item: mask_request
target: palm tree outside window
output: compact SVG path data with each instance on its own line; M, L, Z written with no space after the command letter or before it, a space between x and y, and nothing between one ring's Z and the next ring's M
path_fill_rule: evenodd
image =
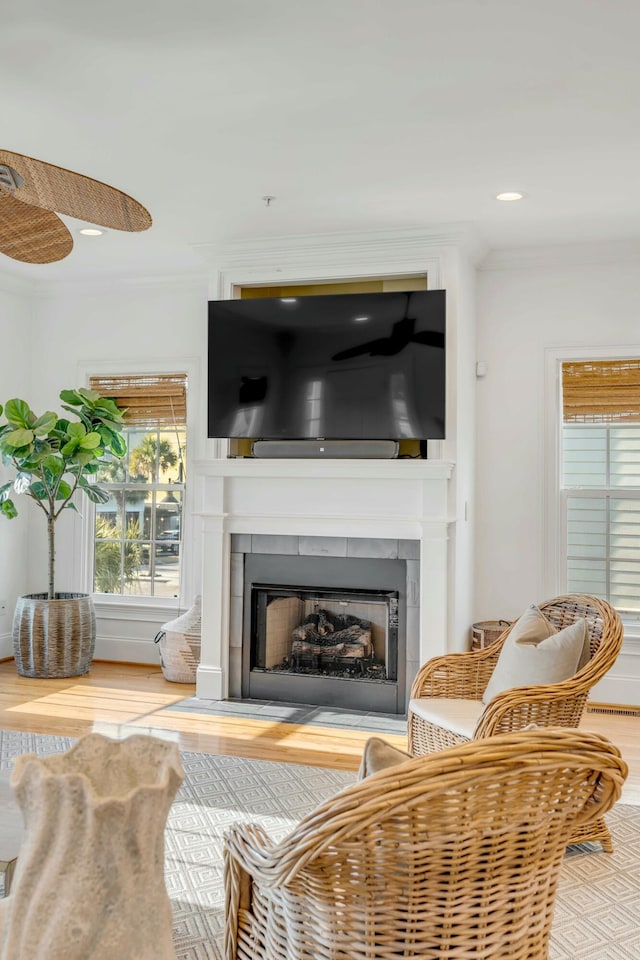
M123 460L107 462L97 477L110 494L109 502L96 506L93 559L93 591L99 593L169 598L179 597L182 553L182 521L186 476L186 374L163 374L155 376L90 377L90 387L115 399L119 407L127 409L126 422L127 457Z

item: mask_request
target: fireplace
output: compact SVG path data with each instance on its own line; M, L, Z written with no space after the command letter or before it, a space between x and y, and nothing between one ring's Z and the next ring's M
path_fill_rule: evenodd
M383 558L265 555L250 553L244 557L244 606L242 652L242 697L333 706L385 713L403 713L405 708L407 564L404 560Z
M203 604L201 661L197 673L197 696L206 700L242 698L251 641L244 632L250 629L251 600L244 583L245 567L253 554L286 555L294 559L294 572L288 571L285 579L271 580L271 573L254 577L256 583L329 589L339 586L355 590L397 590L405 596L406 611L399 600L398 690L403 689L405 699L421 662L456 648L450 636L458 619L468 624L466 605L454 604L455 559L448 554L449 531L454 525L448 509L453 464L439 460L337 461L253 460L251 458L198 462L195 482L195 513L202 518L201 570ZM390 559L404 561L406 573L397 583L355 581L348 575L338 579L302 581L296 574L303 558L322 555L332 566L345 559ZM365 706L368 710L386 712L374 692L389 682L367 680ZM311 700L301 692L302 702Z
M396 591L351 591L347 589L325 590L292 587L280 588L257 584L252 587L251 671L286 673L293 676L308 675L397 681L397 649L398 595Z

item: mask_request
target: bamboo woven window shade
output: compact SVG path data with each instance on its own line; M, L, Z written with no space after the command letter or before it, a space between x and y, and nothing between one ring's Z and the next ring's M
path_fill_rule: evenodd
M186 398L187 378L185 374L159 374L159 375L115 376L95 376L89 378L89 387L104 396L113 399L119 408L127 410L125 420L127 425L157 426L161 428L172 427L186 423Z
M563 417L564 423L640 423L640 358L634 359L601 360L595 361L563 362L562 369Z

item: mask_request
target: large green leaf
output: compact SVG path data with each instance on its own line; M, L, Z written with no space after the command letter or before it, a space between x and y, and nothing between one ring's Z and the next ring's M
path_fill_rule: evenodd
M67 435L73 438L81 439L85 436L87 432L86 428L84 424L80 422L70 422L67 428Z
M75 453L73 459L78 468L71 471L75 473L86 472L86 466L96 459L96 451L91 450L87 451L83 450L81 446L79 446Z
M48 455L42 462L42 467L48 471L52 476L56 477L60 475L64 472L64 462L62 456Z
M32 494L39 500L46 500L49 496L49 492L47 488L43 482L39 481L36 481L32 483L30 490Z
M61 449L61 454L65 457L69 457L73 456L79 445L79 439L73 438L63 445Z
M99 503L103 504L108 502L110 498L110 494L96 484L83 483L81 479L80 483L80 487L90 500L95 503Z
M16 449L27 447L33 442L34 436L33 431L29 429L21 427L12 431L3 437L2 440L3 445Z
M29 454L20 458L20 467L22 471L37 472L41 469L43 462L47 455L46 453L39 453L34 450L27 453Z
M79 391L70 389L68 390L65 389L59 394L60 398L64 403L73 405L74 406L78 406L82 405L84 401Z
M56 494L56 500L65 500L71 495L72 491L72 487L66 481L62 480L59 484Z
M101 412L105 411L108 413L113 413L117 415L122 415L122 412L113 399L104 397L102 397L95 402L95 410Z
M70 421L64 418L60 418L57 423L56 428L51 432L57 437L64 437L67 435L67 431Z
M8 421L14 425L26 428L31 425L32 413L27 403L20 399L15 398L7 401L5 409L5 415Z
M122 457L126 454L127 446L125 439L118 433L112 432L112 436L108 445L113 454L117 457Z
M97 392L88 388L79 387L77 392L81 397L84 401L93 406L100 398L100 394Z
M18 513L12 500L6 498L0 505L0 510L4 516L10 519L17 517Z
M56 425L58 418L56 414L51 411L47 411L32 424L32 429L36 436L43 437L47 435Z
M80 446L84 451L94 450L101 445L101 438L99 433L92 431L80 439Z

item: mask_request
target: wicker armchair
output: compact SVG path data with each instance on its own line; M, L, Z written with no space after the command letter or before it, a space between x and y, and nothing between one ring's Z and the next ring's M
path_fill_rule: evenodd
M285 840L273 844L259 826L236 825L225 836L226 960L386 960L447 957L451 960L526 960L547 958L557 880L568 837L577 824L584 824L610 808L618 797L628 770L617 749L598 735L556 728L507 734L407 761L347 788L301 821Z
M513 624L490 646L481 650L435 657L421 667L412 685L408 722L409 752L416 756L427 754L458 744L524 728L532 724L539 726L579 727L590 689L602 678L615 662L622 643L622 624L616 611L607 602L585 595L567 595L540 604L540 609L558 630L582 617L586 620L591 652L590 659L582 669L568 680L550 685L519 687L503 691L483 707L481 700L505 640ZM612 852L612 842L603 819L572 835L571 842L599 841L605 851ZM441 699L457 701L454 713L459 712L463 722L437 723L438 704L433 702ZM424 703L433 709L421 711L431 714L428 720L416 712Z

